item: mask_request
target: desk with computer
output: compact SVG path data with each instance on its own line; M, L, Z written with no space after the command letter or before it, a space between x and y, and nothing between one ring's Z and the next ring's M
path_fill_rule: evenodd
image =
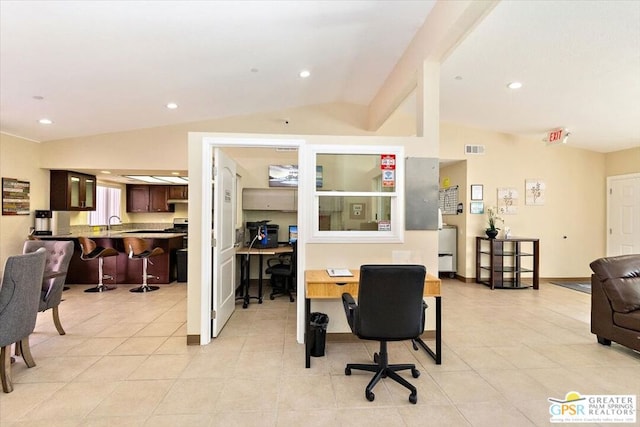
M249 231L249 240L247 245L237 250L236 255L240 257L241 285L238 291L237 300L242 300L243 304L243 308L247 308L252 299L256 299L260 305L263 301L263 278L265 271L264 256L281 257L287 254L293 254L297 243L297 225L289 225L288 236L288 242L278 242L278 238L279 226L274 224L268 224L268 220L254 222L247 222L247 228ZM258 277L258 291L257 295L250 295L250 287L251 257L257 255L259 264ZM293 284L293 277L295 277L295 257L293 261L289 261L293 269L290 285ZM292 301L291 289L290 288L288 294ZM275 293L271 293L272 299Z

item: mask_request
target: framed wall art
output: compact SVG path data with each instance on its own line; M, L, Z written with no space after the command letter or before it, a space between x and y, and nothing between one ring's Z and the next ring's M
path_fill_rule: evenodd
M471 200L483 200L483 185L479 185L478 184L474 185L471 185Z
M545 196L546 186L544 181L537 179L525 179L525 205L545 205Z
M30 183L27 181L23 181L11 178L2 178L2 215L30 215Z

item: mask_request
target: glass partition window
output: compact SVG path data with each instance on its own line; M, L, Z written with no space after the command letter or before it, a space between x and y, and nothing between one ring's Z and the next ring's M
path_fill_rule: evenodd
M401 199L403 184L403 154L402 147L380 147L342 146L322 149L318 148L314 153L314 167L316 171L314 198L314 222L311 240L317 242L401 242L403 237L403 213L400 207L404 205Z

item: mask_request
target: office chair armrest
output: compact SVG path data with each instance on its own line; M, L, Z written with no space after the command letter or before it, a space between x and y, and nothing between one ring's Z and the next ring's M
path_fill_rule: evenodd
M342 296L343 305L345 313L349 326L353 331L353 327L355 315L357 309L357 305L352 295L348 293L343 293Z

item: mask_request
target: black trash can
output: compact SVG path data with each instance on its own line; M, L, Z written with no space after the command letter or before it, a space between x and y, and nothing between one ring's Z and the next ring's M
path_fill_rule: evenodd
M326 336L327 326L329 322L329 316L324 313L314 312L310 314L310 336L309 338L311 342L310 349L310 355L314 357L321 357L325 355Z

